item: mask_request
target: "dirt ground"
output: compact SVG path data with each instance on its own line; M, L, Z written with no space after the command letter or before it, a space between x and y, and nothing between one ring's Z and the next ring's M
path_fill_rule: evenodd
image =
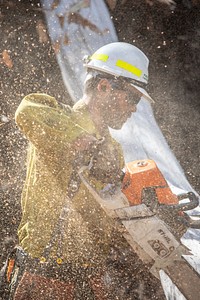
M172 10L167 6L156 1L148 2L141 0L129 1L118 1L118 5L111 13L118 34L119 40L133 43L144 51L150 59L150 80L149 91L156 101L154 108L156 118L170 146L181 164L190 183L200 194L199 160L200 138L200 85L199 78L200 56L200 5L198 1L193 1L193 7L185 6L179 1L176 9ZM32 92L43 92L52 95L63 103L72 104L63 83L58 65L49 39L40 42L38 32L38 26L45 21L38 1L16 1L0 1L1 5L0 19L1 23L1 72L2 76L0 92L1 97L0 106L1 124L0 128L1 150L0 154L1 160L0 164L1 168L0 213L0 262L3 263L8 249L17 242L16 233L20 218L20 198L25 172L26 142L15 125L13 118L15 111L23 96ZM161 299L164 295L156 293L158 282L142 269L139 261L135 266L132 276L141 283L136 286L138 290L142 282L146 289L146 294L141 298L133 297L129 299Z

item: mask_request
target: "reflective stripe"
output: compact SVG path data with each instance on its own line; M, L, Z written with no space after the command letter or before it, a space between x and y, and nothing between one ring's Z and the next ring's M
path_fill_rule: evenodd
M117 59L116 66L132 73L138 77L141 77L142 73L142 70L141 70L134 66L122 60L118 60ZM105 54L101 54L95 53L90 57L91 61L92 59L99 60L105 62L109 59L109 56Z
M139 77L142 75L142 70L141 70L134 66L126 62L121 60L117 60L116 65L117 66L121 68L130 72Z
M106 62L108 60L109 56L104 54L99 54L95 53L91 56L91 60L92 59L100 60Z

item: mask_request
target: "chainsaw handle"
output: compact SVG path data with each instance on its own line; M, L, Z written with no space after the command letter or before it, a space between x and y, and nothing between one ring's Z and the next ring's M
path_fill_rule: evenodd
M191 210L195 208L199 205L199 201L197 196L192 192L187 192L189 193L182 194L177 196L179 201L185 199L189 199L189 201L190 202L171 205L165 205L161 204L158 209L158 213L163 217L167 212L167 219L170 214L173 216L177 216L180 223L181 223L187 228L191 228L200 229L200 216L198 220L193 220L188 214L184 213L186 211ZM183 212L183 214L180 214L180 212ZM171 223L170 226L172 226Z
M199 201L197 196L192 192L189 192L184 194L178 195L178 201L183 200L188 198L189 200L190 201L186 203L182 203L171 205L164 206L166 207L164 208L171 209L178 211L186 211L191 210L195 208L199 205Z
M191 210L195 208L199 205L199 201L197 196L192 192L187 192L189 193L179 195L178 198L179 201L184 199L188 198L190 201L187 203L178 204L177 206L177 210L186 211Z

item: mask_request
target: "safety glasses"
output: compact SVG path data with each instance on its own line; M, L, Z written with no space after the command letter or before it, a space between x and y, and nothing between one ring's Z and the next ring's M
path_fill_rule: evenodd
M115 79L109 79L109 81L113 90L120 90L125 92L127 97L127 102L131 104L132 105L137 105L140 100L141 96L141 93L137 91L137 89L132 86L130 81L122 79L117 78Z

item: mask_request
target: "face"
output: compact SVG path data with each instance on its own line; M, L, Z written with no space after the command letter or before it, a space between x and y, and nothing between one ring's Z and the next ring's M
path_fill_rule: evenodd
M110 84L111 88L110 88L109 92L102 103L102 116L104 124L114 129L120 129L127 119L131 117L132 113L136 111L136 106L140 99L141 98L141 94L137 93L136 89L129 84L130 83L118 84L116 80L113 85L112 81Z

